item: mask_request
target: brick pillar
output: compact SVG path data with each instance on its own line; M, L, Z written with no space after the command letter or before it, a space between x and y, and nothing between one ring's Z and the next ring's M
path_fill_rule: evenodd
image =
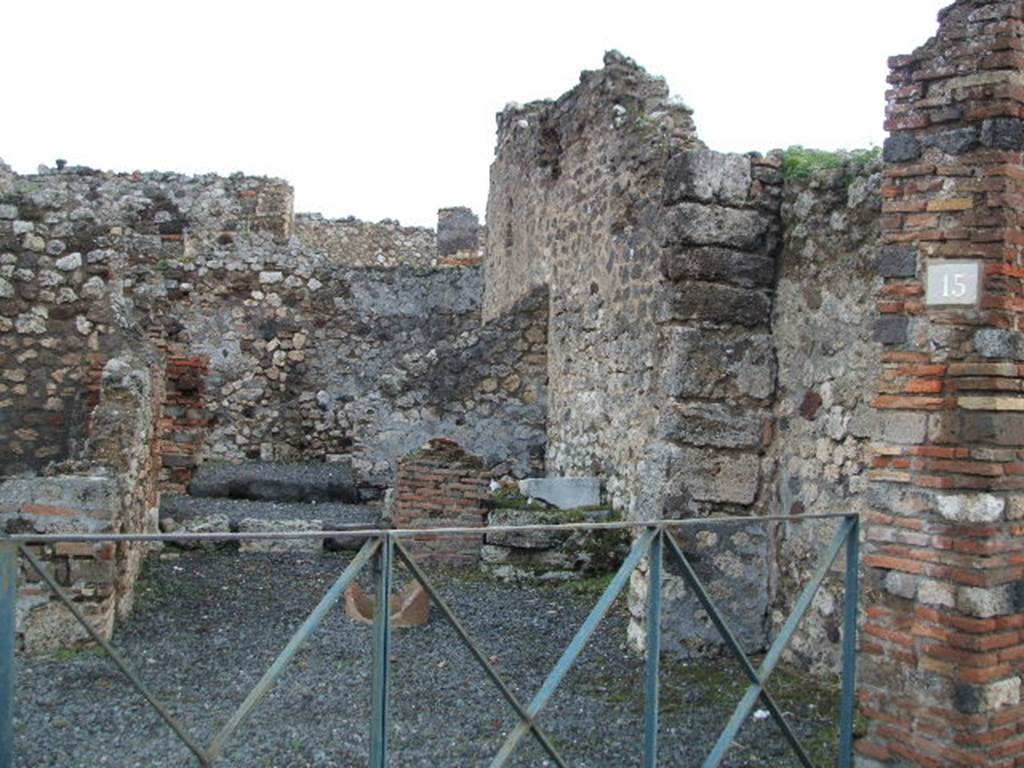
M443 439L434 439L418 450L400 460L397 466L393 523L397 528L482 527L486 524L483 502L488 493L489 476L482 460L465 451L456 443ZM447 536L439 537L429 533L406 541L411 553L421 560L454 564L469 564L479 561L483 535Z
M164 402L160 433L161 466L160 471L160 490L171 493L180 493L184 492L198 464L209 422L209 415L205 398L205 383L209 370L209 358L205 355L191 355L170 353L167 357Z
M880 596L867 606L861 636L861 706L870 726L858 745L861 766L1024 766L1024 713L1020 692L1024 657L1024 371L1020 330L1024 308L1021 212L1024 208L1024 51L1024 2L960 0L941 13L939 34L911 55L892 58L886 128L883 239L876 339L884 346L876 401L879 431L864 561L867 579ZM958 260L979 263L979 299L976 305L953 304L970 298L970 264L943 278L941 272Z

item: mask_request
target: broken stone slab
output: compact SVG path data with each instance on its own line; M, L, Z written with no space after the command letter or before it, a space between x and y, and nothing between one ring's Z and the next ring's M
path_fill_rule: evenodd
M320 553L323 548L322 538L262 539L241 540L239 544L239 551L243 553L279 553L284 552L293 553L297 552ZM323 522L319 520L278 520L246 519L239 522L238 529L240 533L273 533L318 532L323 531Z
M176 533L192 534L211 533L227 533L232 531L231 521L226 515L217 513L203 515L198 515L182 521L170 516L163 516L160 521L160 528L162 532L171 534ZM214 549L222 542L212 541L183 540L171 542L176 546L185 549L201 549L209 551Z
M532 478L519 481L520 492L526 496L541 500L560 509L570 509L600 505L601 481L593 477L567 477L565 478Z

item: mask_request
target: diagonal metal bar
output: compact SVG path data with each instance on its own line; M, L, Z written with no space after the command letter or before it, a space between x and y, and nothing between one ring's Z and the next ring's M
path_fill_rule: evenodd
M853 732L855 709L856 655L859 600L859 521L855 516L849 519L851 527L846 540L846 564L844 598L843 659L843 668L840 707L841 711L839 764L840 768L850 768L853 764Z
M490 764L490 768L503 768L519 743L532 727L531 723L553 694L612 605L641 559L648 551L655 534L655 530L648 530L635 540L629 553L610 583L544 682L527 707L528 720L522 720L511 732Z
M499 690L505 700L522 719L530 723L531 730L538 742L559 768L567 768L566 763L544 732L533 721L521 703L484 653L475 643L464 626L440 595L401 542L396 542L396 552L424 589L463 643L481 666L487 676Z
M274 684L301 647L315 631L323 619L340 598L348 585L352 582L379 547L379 542L370 539L363 546L306 619L245 699L213 739L207 751L207 758L211 763L221 752L226 742L245 722L262 699L267 695Z
M390 677L391 630L390 617L390 601L393 564L394 540L390 534L385 534L379 548L375 565L376 601L374 610L371 709L370 748L369 768L386 768L388 759L388 741L389 721L388 700Z
M91 638L105 651L119 669L196 757L204 768L212 765L212 759L184 727L156 697L128 665L123 658L111 645L107 640L100 635L68 597L64 593L53 578L24 545L19 545L20 553L53 593L69 610L73 616L83 627Z
M756 689L758 695L779 726L790 745L805 768L814 768L811 760L777 704L765 688L766 678L762 678L754 668L735 635L713 601L685 554L671 535L666 534L670 551L682 569L685 580L697 595L698 599L737 660L751 683L751 689ZM731 737L727 742L723 742L726 751L733 741ZM725 750L715 759L720 760Z
M645 730L644 737L643 768L657 768L659 715L659 686L662 588L663 544L666 533L661 529L652 540L648 560L648 583L646 657L645 662Z
M766 681L780 660L783 652L800 623L850 532L853 524L848 518L838 529L831 544L821 558L812 577L797 600L788 618L766 655L756 673L759 681ZM722 733L711 754L704 764L704 768L715 768L724 757L757 700L762 696L763 684L753 684L747 689Z

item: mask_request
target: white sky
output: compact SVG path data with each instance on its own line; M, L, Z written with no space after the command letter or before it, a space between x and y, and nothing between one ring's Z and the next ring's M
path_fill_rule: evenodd
M468 204L483 216L494 144L495 114L505 103L557 97L576 83L580 70L600 67L604 50L615 47L667 81L694 109L700 136L715 149L742 151L800 144L828 149L881 143L887 55L909 52L936 32L936 12L951 0L630 0L626 1L488 0L269 2L114 0L7 0L2 11L5 113L0 119L0 156L22 174L56 159L111 170L237 171L288 178L296 189L296 210L433 226L437 207Z

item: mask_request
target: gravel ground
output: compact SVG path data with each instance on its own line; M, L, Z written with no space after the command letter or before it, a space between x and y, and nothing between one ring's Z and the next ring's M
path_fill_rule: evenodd
M149 556L134 616L120 627L115 642L159 697L205 742L238 704L350 558L342 553L308 556L165 551ZM19 661L17 672L16 765L25 768L116 766L158 768L198 764L104 656L89 650ZM370 628L347 620L340 606L327 619L229 747L217 766L292 768L366 765L368 746ZM486 765L515 719L438 612L425 627L395 631L393 636L391 766L435 768ZM642 730L642 661L628 653L624 643L627 615L620 599L539 719L571 765L605 768L639 765ZM595 589L514 586L488 581L476 573L429 570L442 593L524 702L533 694L597 598ZM744 689L736 665L722 661L683 664L666 660L662 670L661 766L699 766ZM773 676L774 691L821 766L833 761L835 694L783 668ZM748 721L725 764L732 766L796 766L771 721ZM549 765L529 738L521 744L514 766Z

